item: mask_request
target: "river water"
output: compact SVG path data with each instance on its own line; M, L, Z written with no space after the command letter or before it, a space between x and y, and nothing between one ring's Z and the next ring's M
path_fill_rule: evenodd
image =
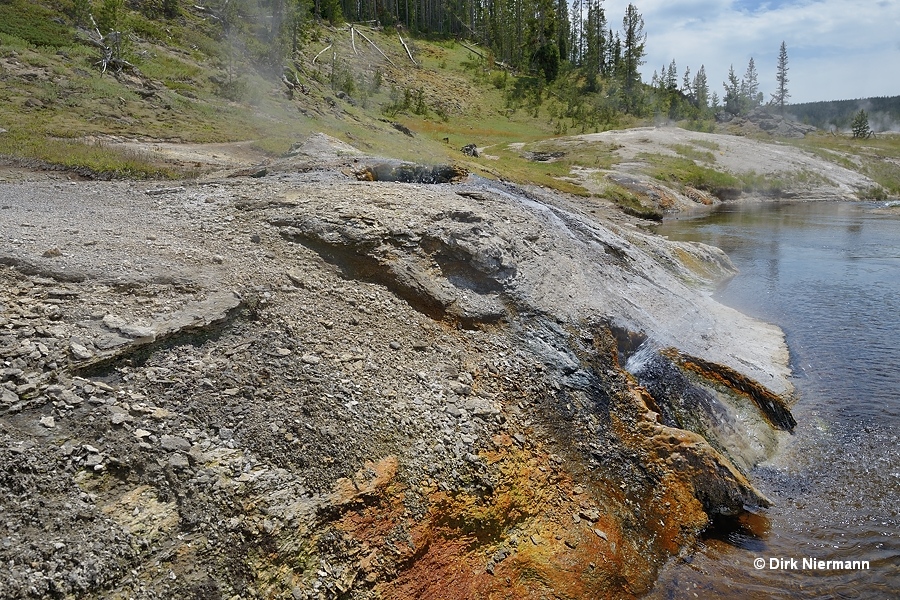
M750 473L751 480L776 504L762 515L750 516L738 524L714 528L692 553L673 561L664 569L650 598L900 598L900 213L883 209L884 203L799 202L771 204L729 204L701 216L663 222L656 232L672 239L700 241L723 248L741 272L716 294L721 302L783 328L790 349L797 401L792 410L799 424L793 435L786 434L776 455ZM868 561L868 568L818 569L802 560Z

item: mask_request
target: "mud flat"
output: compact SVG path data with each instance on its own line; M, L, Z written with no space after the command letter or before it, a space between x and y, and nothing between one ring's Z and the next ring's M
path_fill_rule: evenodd
M471 177L459 183L438 185L358 181L354 175L369 159L318 136L289 158L249 177L224 177L172 185L72 182L56 179L0 184L0 495L5 513L0 528L0 556L9 572L0 584L1 597L452 598L630 597L650 590L660 564L692 541L714 516L734 517L769 504L744 475L791 427L786 346L780 330L715 303L709 291L734 270L721 250L652 236L615 211L592 213L546 190L518 188ZM651 373L679 373L680 390L642 387L625 366Z

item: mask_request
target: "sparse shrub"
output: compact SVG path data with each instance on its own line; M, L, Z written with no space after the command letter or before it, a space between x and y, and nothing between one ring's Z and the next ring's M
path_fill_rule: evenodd
M690 119L684 123L684 128L691 131L707 133L714 133L715 127L715 123L713 120L695 119Z
M379 92L383 83L383 75L380 69L376 69L373 75L373 78L369 90L371 95L373 95Z
M412 112L418 115L427 116L430 111L425 101L425 95L423 87L415 91L408 89L401 90L396 87L392 87L390 98L390 102L382 107L382 112L387 116L394 117L398 114L404 112ZM443 113L443 119L446 120L446 113Z
M242 101L247 97L249 90L249 85L247 81L244 77L238 76L229 78L220 84L218 94L223 97L236 102Z
M415 104L414 113L418 115L427 116L428 112L428 108L425 102L424 88L420 88L416 91L415 100Z
M402 91L395 86L392 86L390 93L390 101L382 107L382 112L387 116L393 118L401 112L408 110L409 106L409 90Z
M861 199L880 201L887 200L888 196L887 192L881 185L875 185L861 191L859 195Z

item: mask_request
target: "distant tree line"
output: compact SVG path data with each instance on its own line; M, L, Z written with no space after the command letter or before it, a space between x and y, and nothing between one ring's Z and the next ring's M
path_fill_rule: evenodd
M805 123L824 129L850 130L853 119L860 110L865 110L869 122L875 131L880 131L900 128L900 96L891 97L877 97L861 99L791 104L790 112L795 118Z

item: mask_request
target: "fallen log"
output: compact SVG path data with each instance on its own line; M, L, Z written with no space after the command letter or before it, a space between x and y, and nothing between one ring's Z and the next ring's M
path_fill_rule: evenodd
M361 32L359 32L359 35L376 49L392 66L397 67L390 58L371 40Z

